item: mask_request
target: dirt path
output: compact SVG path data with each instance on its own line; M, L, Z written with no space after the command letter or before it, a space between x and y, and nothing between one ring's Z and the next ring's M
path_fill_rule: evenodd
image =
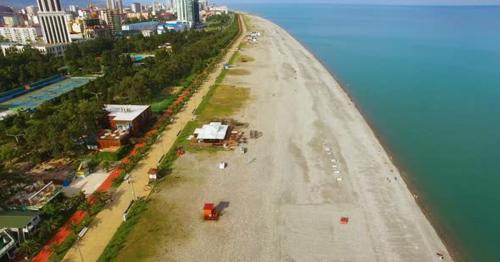
M226 54L223 60L209 76L200 88L198 92L193 95L182 111L177 114L175 120L162 134L158 142L153 145L149 153L137 166L130 174L133 184L122 183L117 189L113 197L113 202L110 206L99 213L95 218L85 236L73 247L67 253L63 261L81 261L79 249L85 262L96 261L122 222L122 216L124 212L133 198L132 184L137 197L149 196L150 190L148 183L147 170L156 167L161 158L173 145L178 134L190 120L194 117L193 112L200 103L209 90L210 86L214 84L217 77L222 71L224 63L227 63L231 57L237 50L240 43L244 37L244 33L233 44ZM243 25L243 32L247 31L243 23L239 23Z

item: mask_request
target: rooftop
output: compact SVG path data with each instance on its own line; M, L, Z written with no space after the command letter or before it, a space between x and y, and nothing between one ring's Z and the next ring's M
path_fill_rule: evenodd
M221 124L223 123L217 122L212 122L209 124L203 125L203 127L201 128L197 128L194 132L195 135L197 135L197 139L214 139L221 140L225 138L227 133L228 127L230 126L226 125Z
M54 198L60 191L60 186L56 186L53 182L45 183L43 181L39 181L32 184L24 185L20 185L16 193L7 200L6 205L11 207L15 207L22 208L29 210L39 210L46 204Z
M8 251L12 248L13 248L16 243L13 237L4 229L0 229L0 257L1 257Z
M21 228L26 226L34 217L38 215L38 212L30 211L0 211L0 228Z
M104 109L108 112L109 112L108 116L113 117L114 117L113 120L118 121L132 121L135 119L150 107L149 105L111 105L107 104L109 105L105 105Z

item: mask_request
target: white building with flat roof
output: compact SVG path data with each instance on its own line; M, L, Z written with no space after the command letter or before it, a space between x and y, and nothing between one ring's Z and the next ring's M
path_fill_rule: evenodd
M0 27L0 35L9 40L15 42L22 44L28 44L35 43L40 36L42 35L40 27Z
M149 122L152 116L152 112L149 105L114 105L108 104L104 106L104 110L108 112L108 121L111 128L113 129L130 131L133 135L138 134Z
M201 142L206 140L211 141L219 141L224 140L227 136L228 131L229 127L228 125L223 125L222 123L218 122L213 122L204 125L200 128L195 129L194 134L195 135L197 140Z
M34 44L30 46L34 49L37 49L40 53L45 54L51 54L55 56L62 56L64 53L64 51L67 46L67 44L54 44L50 45L41 43L43 44ZM17 52L23 52L26 45L23 45L19 43L13 42L2 42L4 43L0 43L0 48L1 50L3 55L5 56L8 50L14 50Z

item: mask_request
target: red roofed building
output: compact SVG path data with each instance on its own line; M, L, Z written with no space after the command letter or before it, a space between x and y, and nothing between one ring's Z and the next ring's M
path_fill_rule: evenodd
M152 112L149 105L105 105L104 110L108 112L107 119L109 129L99 131L97 135L97 142L100 149L115 147L119 147L129 142L129 137L139 134L151 120L152 116Z
M104 109L108 112L108 116L109 126L113 129L120 130L129 131L131 135L136 135L142 131L143 129L151 119L152 115L151 109L149 105L105 105Z

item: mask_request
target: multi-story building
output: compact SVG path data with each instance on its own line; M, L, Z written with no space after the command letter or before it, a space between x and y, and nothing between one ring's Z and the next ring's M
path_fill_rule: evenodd
M37 44L30 46L33 48L39 51L40 53L45 54L51 54L57 56L62 56L64 52L65 48L66 45L64 44L49 45L45 44ZM3 55L6 55L8 51L12 50L16 52L23 52L26 47L26 46L18 43L12 42L3 42L1 43L0 44L0 48Z
M194 0L193 7L193 17L194 25L199 24L200 22L200 5L198 0Z
M120 14L116 14L114 11L110 10L100 10L99 17L101 20L105 22L107 26L111 31L113 33L115 33L121 31L121 16Z
M151 13L147 12L140 12L136 13L127 13L126 16L128 19L135 18L140 20L147 19L151 18Z
M109 28L102 24L101 25L101 20L98 18L88 18L83 21L84 23L84 37L87 38L93 38L110 36L111 32Z
M36 6L31 5L26 7L26 14L28 22L31 25L37 25L39 24L38 15L37 17L38 9Z
M0 5L0 26L6 25L5 24L5 18L9 19L9 17L15 16L15 12L9 7Z
M38 2L39 10L38 14L42 28L42 32L43 34L45 43L50 44L65 44L71 42L70 34L67 25L69 24L66 20L65 13L61 7L60 0L37 0Z
M35 43L40 36L42 35L40 27L0 27L0 35L9 40L15 42L25 45Z
M187 23L190 28L199 22L199 5L198 0L176 0L175 4L176 8L177 16L178 20L182 22Z
M70 12L77 13L79 9L79 7L75 5L69 5L69 8Z
M140 13L142 11L141 6L141 4L139 3L132 3L131 6L131 11L134 13Z
M208 10L209 6L208 0L201 0L200 3L200 9L203 10Z
M122 0L107 0L107 9L110 10L114 11L115 14L122 14L123 12L123 5Z
M5 25L5 26L9 26L13 27L18 26L22 23L21 22L19 18L16 13L16 15L10 16L4 16L3 20Z

